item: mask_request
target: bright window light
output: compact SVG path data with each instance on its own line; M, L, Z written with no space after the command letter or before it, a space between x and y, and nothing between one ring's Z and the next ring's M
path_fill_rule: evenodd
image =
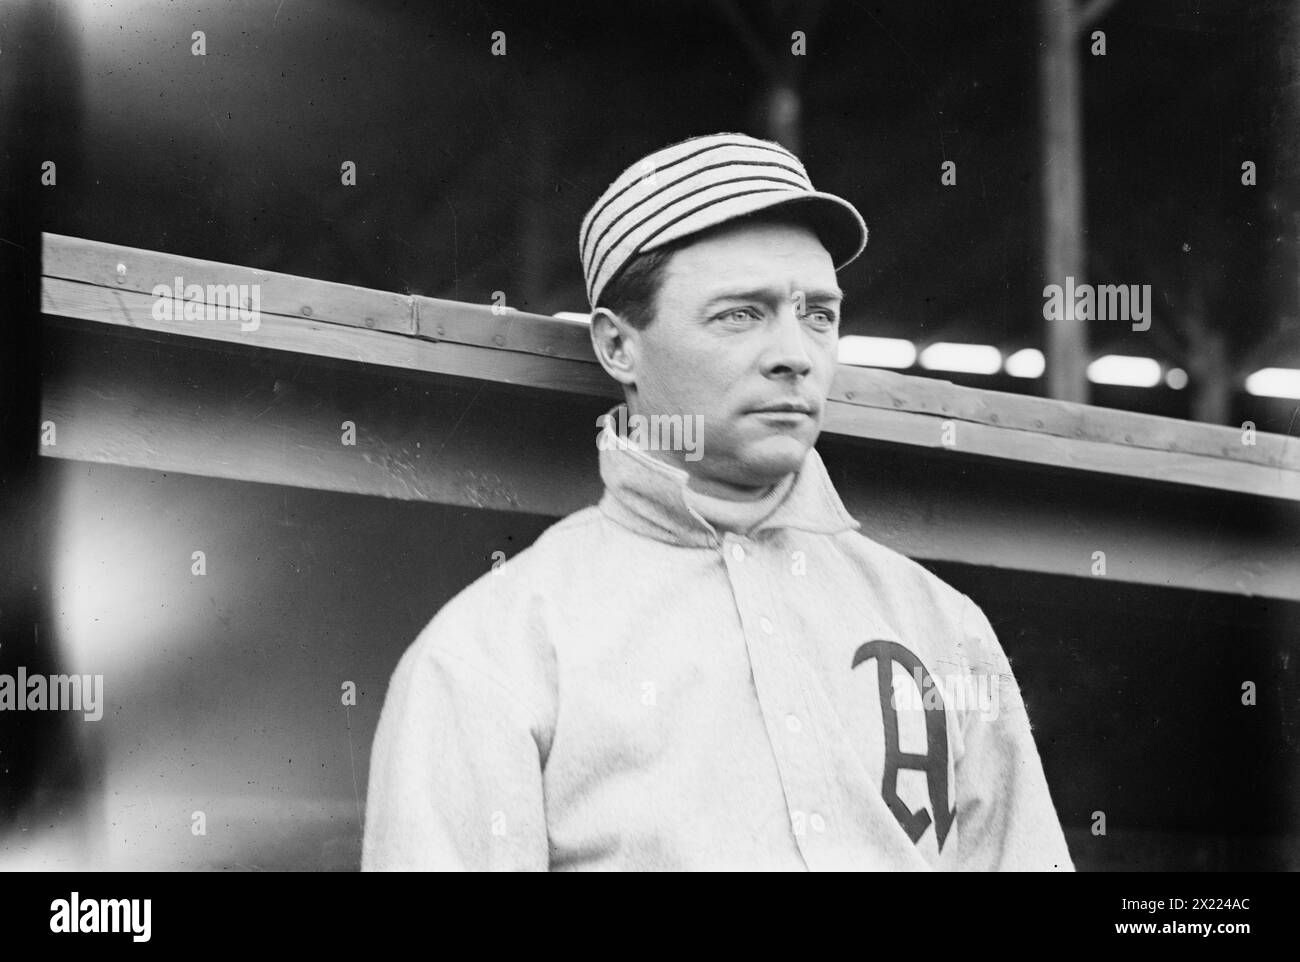
M847 335L840 338L838 344L838 359L840 363L851 365L903 369L910 367L916 362L916 348L909 340L853 335Z
M586 313L566 311L560 311L553 314L554 317L586 324L590 324L590 314Z
M928 346L920 354L920 365L927 369L954 372L980 374L995 374L1002 368L1002 354L996 347L987 345L947 342L937 342Z
M1045 370L1045 358L1041 351L1031 348L1025 348L1014 353L1006 359L1004 367L1006 373L1014 377L1023 378L1037 378L1042 376Z
M1250 395L1294 399L1300 399L1300 369L1276 368L1266 368L1254 372L1246 378L1245 387Z
M1140 387L1153 387L1161 382L1161 371L1159 363L1152 358L1136 356L1116 355L1104 355L1091 362L1087 370L1088 379L1094 383L1101 384Z

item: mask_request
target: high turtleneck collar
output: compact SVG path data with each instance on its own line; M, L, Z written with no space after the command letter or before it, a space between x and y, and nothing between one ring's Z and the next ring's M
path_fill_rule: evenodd
M696 547L710 546L719 542L722 528L752 535L769 528L792 528L815 533L833 534L861 528L844 507L815 448L810 448L800 469L775 484L769 492L757 500L728 502L688 489L688 472L630 444L614 431L616 406L602 429L600 441L600 473L606 489L599 506L603 513L631 530L662 541Z

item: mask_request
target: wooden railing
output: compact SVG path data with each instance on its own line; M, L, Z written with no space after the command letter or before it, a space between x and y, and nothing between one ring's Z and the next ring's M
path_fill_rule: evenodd
M57 372L46 381L42 417L58 426L58 442L41 448L47 456L560 516L599 496L599 481L582 459L594 452L594 412L620 398L620 390L593 359L585 324L552 317L362 288L47 233L44 242L42 307L49 320L107 334L113 326L147 332L155 345L144 351L121 339L103 348L103 361ZM821 446L834 449L830 463L849 508L898 548L916 557L1087 576L1091 545L1129 545L1121 580L1300 600L1296 538L1300 484L1300 446L1284 436L1224 427L954 385L946 381L841 365L830 397ZM381 404L375 387L350 388L346 405L323 388L310 395L278 390L290 376L254 377L239 347L273 355L370 378L397 377L389 390L415 392ZM936 472L1007 481L963 506L951 485L925 490L892 490L848 451L865 443L882 452L904 453ZM181 278L185 286L257 285L257 327L231 316L220 320L166 317L153 290ZM510 418L497 411L465 417L473 406L504 391L529 398ZM369 442L349 449L338 444L339 422L363 406L370 413L360 429ZM1078 515L1057 530L1051 520L1065 511L1034 491L1080 491ZM1251 516L1200 528L1189 513L1206 507ZM228 357L194 365L193 349L205 344ZM919 498L903 517L872 507ZM573 429L533 412L565 410ZM1031 533L1007 531L1021 519ZM225 372L205 385L203 371ZM205 295L202 314L219 306Z

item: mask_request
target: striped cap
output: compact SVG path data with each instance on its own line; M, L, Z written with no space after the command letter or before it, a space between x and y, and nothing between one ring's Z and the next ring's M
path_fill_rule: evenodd
M800 159L779 144L736 133L721 133L688 139L659 150L629 167L612 183L584 218L580 233L580 252L589 299L593 309L606 285L635 256L744 215L781 206L798 205L839 268L854 260L867 244L867 227L852 204L834 195L814 190Z

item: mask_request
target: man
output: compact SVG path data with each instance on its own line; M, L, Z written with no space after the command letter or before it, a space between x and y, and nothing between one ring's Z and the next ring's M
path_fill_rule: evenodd
M814 447L835 369L841 295L835 273L865 248L867 227L847 201L814 191L798 158L778 145L734 133L673 144L631 167L613 183L584 219L579 245L593 311L590 334L600 363L624 388L627 403L604 420L599 439L602 500L549 528L532 547L472 584L443 608L404 656L393 676L373 750L363 860L365 869L1072 869L1011 668L977 605L908 559L865 537L845 510ZM684 444L690 432L645 430L655 424L702 425L698 444Z

